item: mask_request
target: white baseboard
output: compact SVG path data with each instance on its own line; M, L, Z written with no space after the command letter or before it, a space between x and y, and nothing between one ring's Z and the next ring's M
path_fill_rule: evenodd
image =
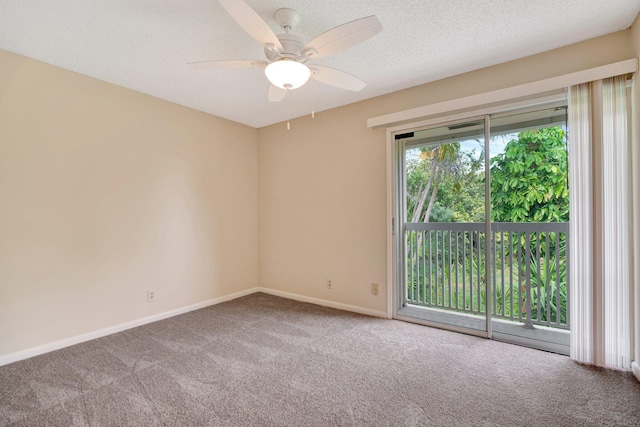
M295 300L343 310L376 317L388 318L386 312L368 309L361 307L284 292L260 287L256 287L242 291L154 315L72 337L0 356L0 366L15 362L91 340L99 338L157 321L238 298L258 292L262 292L273 295Z
M632 363L632 371L633 373L640 382L640 363L639 365L638 361L635 361L633 362Z
M113 326L53 342L0 356L0 366L4 365L77 344L106 336L136 327L206 307L228 301L257 292L259 288L254 288L212 299L184 307L165 312Z
M327 307L358 313L375 317L388 318L387 313L384 311L373 310L362 307L317 298L309 297L297 294L265 288L258 287L256 291L298 301L311 303Z

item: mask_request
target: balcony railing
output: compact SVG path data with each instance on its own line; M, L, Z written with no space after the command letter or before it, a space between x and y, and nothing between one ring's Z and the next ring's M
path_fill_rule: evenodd
M407 286L405 299L410 304L481 316L486 316L486 306L490 306L492 317L520 323L531 328L535 325L564 329L569 329L568 295L569 223L493 223L491 227L490 277L486 277L485 235L485 223L407 223L405 228L407 263L406 280ZM487 302L487 278L494 285L491 301Z

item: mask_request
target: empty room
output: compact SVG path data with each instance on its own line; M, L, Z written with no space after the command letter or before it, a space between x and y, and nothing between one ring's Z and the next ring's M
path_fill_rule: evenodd
M640 0L510 1L371 0L356 2L292 0L157 0L70 1L0 0L0 426L575 426L640 426L640 80Z

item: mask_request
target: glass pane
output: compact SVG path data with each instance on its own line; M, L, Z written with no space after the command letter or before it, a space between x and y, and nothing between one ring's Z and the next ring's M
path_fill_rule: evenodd
M514 115L492 118L490 147L491 155L490 165L491 181L491 220L497 222L567 222L569 217L568 162L566 134L566 108L560 107Z
M566 108L559 107L514 115L492 118L490 175L491 179L491 218L494 223L493 244L494 261L492 267L494 294L492 311L493 317L519 323L531 328L538 325L568 330L567 313L567 239L569 223L568 159L566 135Z
M480 330L486 330L485 223L485 202L484 119L426 129L405 135L405 212L406 274L405 302L412 307L443 310L452 314L444 315L440 312L428 311L418 312L425 319ZM464 313L463 317L456 315Z
M415 132L411 138L406 141L406 222L484 222L485 218L484 193L484 120L446 126Z

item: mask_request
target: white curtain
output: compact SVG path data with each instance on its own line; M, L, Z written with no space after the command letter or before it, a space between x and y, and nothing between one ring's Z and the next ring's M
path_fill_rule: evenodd
M628 108L626 80L622 75L604 80L602 93L603 109L603 209L603 234L604 260L603 267L604 323L604 344L605 366L627 369L631 367L630 275L631 253L629 234L632 228L630 210L630 188L631 178L629 165L630 159L630 134L628 124Z
M632 336L630 291L631 249L629 235L632 228L631 217L631 198L630 135L628 123L628 106L625 77L620 76L570 88L568 133L570 162L570 210L571 214L570 261L571 357L580 362L619 369L629 369L631 365L631 344Z
M571 333L570 354L572 358L580 362L590 364L594 363L593 323L593 293L592 254L593 239L592 232L592 161L591 120L591 92L589 83L570 87L569 92L568 125L570 205L570 257L569 261L570 295L569 302Z

